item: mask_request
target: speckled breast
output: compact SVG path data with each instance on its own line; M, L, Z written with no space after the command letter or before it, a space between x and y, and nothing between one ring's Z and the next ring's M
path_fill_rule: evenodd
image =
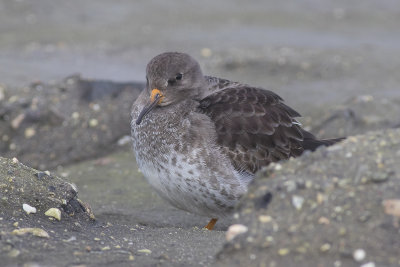
M201 142L192 143L187 140L190 124L183 119L179 120L179 123L164 123L168 120L163 118L163 114L152 113L147 116L140 125L136 125L135 120L139 113L139 107L134 107L132 113L132 131L133 147L139 168L149 182L162 197L178 208L202 215L220 217L232 210L238 199L245 189L239 182L234 181L235 175L232 171L221 168L212 168L208 166L213 160L209 154L213 152ZM228 177L233 180L228 183L220 182Z

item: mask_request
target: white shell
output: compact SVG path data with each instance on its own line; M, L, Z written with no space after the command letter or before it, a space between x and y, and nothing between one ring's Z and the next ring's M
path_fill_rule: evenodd
M240 224L234 224L229 227L226 233L226 240L229 241L233 240L237 235L245 233L248 231L248 227L244 225Z
M23 206L23 210L28 214L32 213L36 213L37 211L37 209L36 208L24 203Z

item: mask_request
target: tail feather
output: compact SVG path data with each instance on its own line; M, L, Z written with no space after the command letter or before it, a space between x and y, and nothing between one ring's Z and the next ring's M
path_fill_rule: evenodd
M304 139L304 141L302 143L304 150L309 150L314 151L320 146L330 146L345 139L344 136L343 138L327 139L321 140L315 139L309 138L311 139Z

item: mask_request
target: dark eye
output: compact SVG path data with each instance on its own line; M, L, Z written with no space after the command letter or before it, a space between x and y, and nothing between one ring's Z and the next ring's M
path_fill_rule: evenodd
M182 80L183 76L183 75L182 73L178 73L175 77L175 79L172 78L168 80L168 84L170 85L174 85L176 81L178 81Z
M181 80L183 76L183 74L182 73L178 73L175 78L177 80Z

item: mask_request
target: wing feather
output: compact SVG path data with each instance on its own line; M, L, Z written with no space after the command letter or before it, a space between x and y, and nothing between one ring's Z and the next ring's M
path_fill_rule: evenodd
M225 88L220 88L200 101L199 111L209 116L214 123L217 134L217 142L226 152L235 167L239 170L254 173L262 167L270 163L291 157L300 155L303 151L302 144L304 137L304 130L299 125L295 118L301 115L296 111L284 104L282 98L270 91L259 88L251 87L233 82L230 87L226 79L222 81Z

